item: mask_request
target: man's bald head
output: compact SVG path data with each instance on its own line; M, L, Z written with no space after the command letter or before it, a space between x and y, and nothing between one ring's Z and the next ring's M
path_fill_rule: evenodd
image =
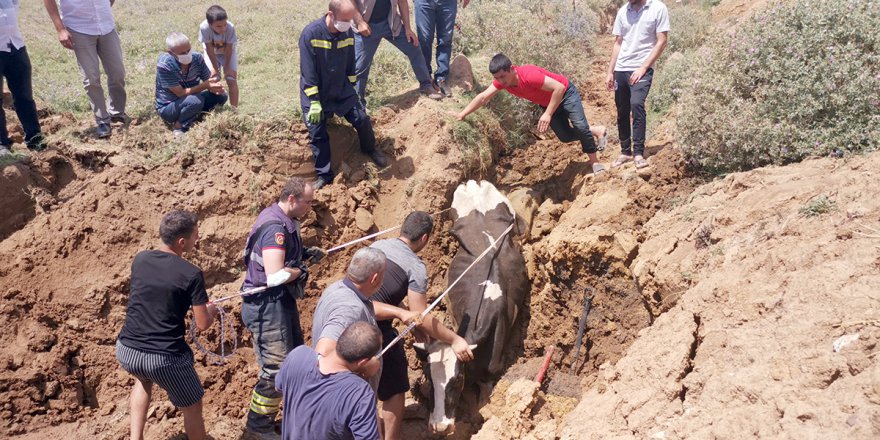
M354 5L353 0L331 0L329 3L328 10L333 13L338 21L347 21L344 19L350 15L349 20L353 19L356 9Z

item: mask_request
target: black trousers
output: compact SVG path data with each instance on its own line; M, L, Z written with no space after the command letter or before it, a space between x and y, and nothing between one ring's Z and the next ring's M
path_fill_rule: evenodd
M0 74L5 79L11 93L16 113L23 127L26 143L41 132L32 90L32 68L26 48L16 49L10 45L9 52L0 51ZM6 125L6 118L5 111L0 104L0 145L11 146ZM0 93L2 93L2 79L0 79Z
M645 101L651 86L654 71L651 67L636 84L630 86L629 81L632 71L614 71L615 89L615 101L617 109L617 116L618 128L621 146L621 154L628 155L644 155L644 150L646 135L646 116ZM632 117L632 123L630 119L630 113Z

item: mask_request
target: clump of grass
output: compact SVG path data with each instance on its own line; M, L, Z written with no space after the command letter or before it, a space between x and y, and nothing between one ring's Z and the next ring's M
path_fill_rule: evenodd
M836 203L824 194L814 197L799 209L800 216L808 217L815 217L832 211L836 209Z
M10 154L0 156L0 169L5 167L19 162L23 162L29 160L29 156L28 154L16 151L14 151Z

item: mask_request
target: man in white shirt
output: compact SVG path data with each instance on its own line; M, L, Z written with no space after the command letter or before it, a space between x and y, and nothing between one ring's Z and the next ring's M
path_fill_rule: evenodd
M648 163L644 156L646 121L645 101L651 85L654 71L653 65L667 45L667 37L670 27L667 7L659 0L629 0L617 13L612 33L616 38L613 48L606 81L608 89L614 91L618 117L618 125L621 148L621 155L612 164L612 168L620 166L633 160L637 169L647 167ZM630 113L632 113L632 124L630 124Z
M28 148L37 151L45 148L44 138L41 133L38 117L32 91L32 72L30 60L18 24L18 13L20 5L20 0L0 0L0 76L0 95L2 95L3 78L8 85L13 99L15 111L20 121L25 135L24 140ZM0 156L10 154L12 143L9 137L6 125L5 111L0 105Z
M59 42L66 48L74 51L83 80L84 85L97 125L96 134L98 138L108 138L111 133L111 122L130 123L130 117L125 113L126 99L123 57L119 36L115 30L115 22L111 9L114 0L60 0L61 14L55 0L43 0L46 9L58 33ZM109 101L105 101L100 72L101 64L107 76Z

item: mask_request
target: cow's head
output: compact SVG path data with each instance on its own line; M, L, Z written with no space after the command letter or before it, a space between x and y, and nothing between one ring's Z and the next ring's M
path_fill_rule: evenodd
M466 183L459 185L454 193L451 207L455 212L455 219L453 227L453 233L461 244L471 255L477 255L495 238L497 238L515 219L516 215L511 202L489 182L485 181L478 182L471 180Z
M426 345L422 343L414 344L416 348L426 351L428 355L428 365L433 394L432 398L433 406L429 419L429 427L434 434L443 434L454 431L455 417L455 410L464 386L464 376L461 371L460 364L450 344L435 340ZM470 345L471 350L475 350L478 346Z

